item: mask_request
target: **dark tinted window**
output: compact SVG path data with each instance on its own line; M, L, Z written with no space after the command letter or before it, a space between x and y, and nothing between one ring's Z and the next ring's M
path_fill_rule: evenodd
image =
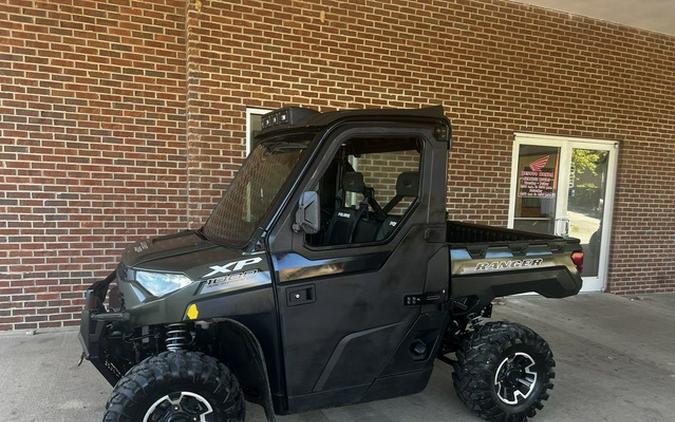
M239 171L220 201L212 212L203 229L204 236L212 240L230 243L245 243L260 225L296 167L303 158L310 141L288 141L281 142L269 142L258 144Z

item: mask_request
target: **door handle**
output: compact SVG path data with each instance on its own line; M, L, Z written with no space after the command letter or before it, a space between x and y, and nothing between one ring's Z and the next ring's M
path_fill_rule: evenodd
M286 297L288 306L294 306L311 303L315 302L316 298L314 285L310 285L289 289L287 291L287 295Z
M555 235L565 237L569 237L570 222L569 218L558 218L554 220L556 224L555 231L556 231ZM562 222L562 229L560 226Z
M434 304L443 303L447 300L446 293L446 289L441 291L433 292L429 292L421 294L413 295L404 295L404 306L412 306Z

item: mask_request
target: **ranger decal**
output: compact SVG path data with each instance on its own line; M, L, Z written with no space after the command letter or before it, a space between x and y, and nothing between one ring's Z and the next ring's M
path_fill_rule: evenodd
M532 259L524 259L506 260L483 262L479 262L475 267L475 271L489 271L507 269L512 269L525 268L536 267L542 265L544 261L542 258L534 258Z

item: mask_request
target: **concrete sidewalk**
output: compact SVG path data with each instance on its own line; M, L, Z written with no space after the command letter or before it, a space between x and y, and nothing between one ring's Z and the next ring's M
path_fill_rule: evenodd
M495 306L495 319L507 319L528 325L549 341L557 362L556 386L544 410L536 417L535 421L675 421L675 295L647 296L637 300L609 295L583 295L563 300L549 300L537 297L523 297L508 299L505 304ZM56 332L34 336L7 334L0 336L0 390L3 396L0 409L4 421L39 422L89 422L102 420L103 407L111 389L89 363L76 368L80 347L74 332ZM439 362L425 392L411 396L278 418L280 422L343 422L478 421L462 405L454 395L448 367ZM249 406L247 421L263 421L263 412L256 406Z

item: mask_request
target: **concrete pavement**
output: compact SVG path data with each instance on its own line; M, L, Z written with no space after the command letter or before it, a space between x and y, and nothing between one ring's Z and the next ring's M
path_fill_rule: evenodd
M544 337L551 344L557 363L555 387L545 408L534 420L539 421L675 421L675 295L649 295L636 300L610 295L582 295L564 300L549 300L538 297L509 298L503 305L495 306L495 319L507 319L528 325ZM3 397L0 408L4 421L39 422L88 422L101 420L103 408L111 389L88 362L77 368L80 346L73 331L26 336L22 334L0 334L0 391ZM468 412L454 395L448 367L438 362L426 391L417 395L278 418L280 422L382 422L437 421L474 422L479 420ZM260 407L249 405L247 421L264 421Z

